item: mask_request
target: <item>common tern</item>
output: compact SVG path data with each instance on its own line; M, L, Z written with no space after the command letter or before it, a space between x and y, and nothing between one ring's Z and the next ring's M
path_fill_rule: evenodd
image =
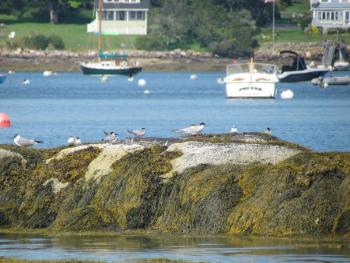
M206 126L206 124L205 123L201 123L199 124L194 124L188 127L183 128L181 129L177 129L173 130L174 132L181 133L189 135L197 135L201 133Z
M21 136L17 134L14 137L14 141L15 145L22 147L27 147L35 145L40 143L44 143L41 141L35 140L26 138Z
M112 143L117 141L118 139L118 134L114 132L108 132L104 131L105 136L102 140L102 141Z

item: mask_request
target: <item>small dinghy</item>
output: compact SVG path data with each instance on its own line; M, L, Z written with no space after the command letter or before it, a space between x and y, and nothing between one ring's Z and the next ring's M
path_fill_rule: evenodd
M350 83L350 76L341 76L337 77L324 77L326 78L321 77L313 79L311 82L313 85L317 85L321 87L326 88L330 85L349 85Z

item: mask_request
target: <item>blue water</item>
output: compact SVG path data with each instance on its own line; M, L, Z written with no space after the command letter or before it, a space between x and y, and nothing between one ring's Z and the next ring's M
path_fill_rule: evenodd
M319 263L328 262L350 262L349 242L345 240L326 240L278 239L250 237L224 237L216 236L202 237L154 235L143 236L137 235L102 236L72 236L68 235L58 236L28 235L8 235L0 234L0 256L23 258L29 260L33 259L40 260L66 259L95 260L106 262L139 262L143 259L149 260L159 258L177 260L185 260L189 262L227 263L234 262L240 263L245 262L274 263L315 262Z
M16 133L29 137L44 141L43 148L65 144L68 136L77 134L84 141L99 141L103 135L103 130L117 131L124 139L127 135L126 129L147 128L147 136L156 137L166 137L175 136L170 130L194 123L205 122L208 126L204 132L211 133L228 132L234 124L242 131L261 131L268 127L272 129L274 135L284 139L301 144L318 151L350 151L350 86L336 86L326 89L317 88L308 83L289 84L279 83L278 91L288 88L295 92L294 100L229 100L225 98L224 86L217 84L216 78L223 77L223 73L196 73L199 78L195 81L190 80L190 73L146 72L138 75L132 83L123 77L110 78L107 83L101 83L99 78L83 76L79 73L62 73L48 78L39 73L18 73L9 76L4 84L0 85L0 111L10 115L12 123L11 129L0 129L0 143L13 143L11 138ZM148 82L145 88L138 87L137 82L141 77ZM30 86L24 86L20 83L26 78L31 79ZM150 95L143 94L144 89L149 89Z

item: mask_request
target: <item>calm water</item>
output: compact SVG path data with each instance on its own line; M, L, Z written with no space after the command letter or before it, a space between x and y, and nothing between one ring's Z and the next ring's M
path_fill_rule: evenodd
M21 235L0 235L0 256L25 258L26 259L67 259L98 260L112 262L134 262L141 259L166 258L176 260L186 260L194 262L350 262L350 253L348 243L339 241L310 241L279 239L252 239L247 237L241 238L219 237L195 237L157 236L109 236L105 237L87 236L64 236L56 237Z
M325 90L317 88L308 83L278 85L279 92L287 87L295 92L295 99L288 101L279 99L273 100L229 100L225 98L224 86L217 84L216 79L223 76L223 73L197 73L199 78L196 82L189 79L191 73L142 73L132 82L128 82L126 78L120 77L111 78L108 83L101 83L98 78L83 76L79 73L62 73L46 79L41 73L18 73L9 77L5 83L0 86L0 111L9 114L13 124L12 128L0 130L0 143L13 143L11 138L15 133L45 141L43 148L65 144L68 135L78 135L85 141L99 141L103 136L102 130L115 130L123 137L127 136L126 130L143 127L147 128L147 135L167 137L175 135L170 130L194 123L205 122L209 126L204 132L228 132L233 125L237 125L240 131L261 131L269 126L275 135L320 151L350 151L350 87L344 86L333 87ZM145 88L138 87L137 82L141 77L148 82ZM32 83L28 86L22 86L21 81L28 77ZM142 92L147 88L151 93L146 95Z

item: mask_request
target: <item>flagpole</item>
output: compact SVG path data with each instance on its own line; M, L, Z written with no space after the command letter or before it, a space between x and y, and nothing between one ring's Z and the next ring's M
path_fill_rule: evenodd
M273 54L275 50L275 0L273 0L273 17L272 34L273 50Z

